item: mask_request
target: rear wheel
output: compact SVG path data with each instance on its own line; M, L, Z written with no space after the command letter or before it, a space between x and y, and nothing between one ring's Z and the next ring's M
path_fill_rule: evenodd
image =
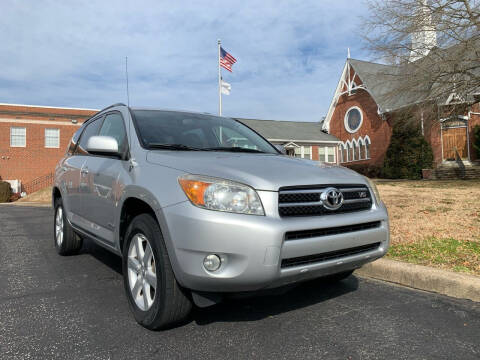
M148 329L158 329L172 327L187 318L193 305L184 289L180 287L174 276L161 231L155 219L150 214L140 214L132 220L126 232L123 254L123 272L125 289L130 306L137 322Z
M77 253L81 249L82 245L82 241L81 237L76 234L68 222L66 218L65 209L64 211L63 203L61 197L55 201L54 231L54 235L55 247L57 251L60 255L69 255Z

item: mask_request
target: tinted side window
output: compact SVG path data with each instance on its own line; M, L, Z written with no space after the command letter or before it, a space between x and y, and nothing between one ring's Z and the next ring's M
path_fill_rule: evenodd
M96 120L95 120L87 125L81 136L80 141L76 149L75 154L77 154L84 155L89 153L86 150L86 146L88 141L91 136L93 136L97 135L101 124L101 118Z
M122 116L118 113L112 113L106 115L105 119L99 133L100 136L108 136L112 137L117 140L118 144L119 152L123 154L126 149L127 145L127 140L126 131L124 123Z
M72 137L67 149L67 154L69 155L73 155L76 146L78 142L78 140L83 130L83 126L77 130Z

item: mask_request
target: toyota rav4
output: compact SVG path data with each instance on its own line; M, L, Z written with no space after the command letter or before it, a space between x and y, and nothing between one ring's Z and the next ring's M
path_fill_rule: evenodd
M339 280L348 276L357 268L384 255L389 245L389 227L387 211L374 184L366 178L347 168L287 156L256 132L235 119L198 113L132 108L117 103L101 111L85 122L74 135L65 155L56 168L52 197L54 208L54 239L57 252L62 255L78 252L82 245L82 239L88 238L122 257L124 284L127 297L135 319L143 326L152 329L169 327L185 319L194 304L203 307L216 303L226 295L274 288L315 278L329 276Z

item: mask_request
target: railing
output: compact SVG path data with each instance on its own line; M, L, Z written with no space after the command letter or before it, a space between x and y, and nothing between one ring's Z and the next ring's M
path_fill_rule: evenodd
M22 186L24 191L28 194L30 194L37 191L49 186L53 184L54 176L54 172L47 174L40 177L36 178Z

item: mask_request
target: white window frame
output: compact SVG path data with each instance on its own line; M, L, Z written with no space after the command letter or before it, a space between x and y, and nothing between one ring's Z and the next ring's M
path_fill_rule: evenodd
M302 144L301 149L301 158L306 158L305 155L306 155L305 150L305 148L310 148L310 156L309 158L311 161L312 157L312 146L303 146Z
M368 135L364 138L365 149L364 147L365 153L365 160L371 159L371 141ZM367 151L367 144L368 146L368 154Z
M12 126L10 128L10 147L22 147L22 148L26 147L26 127L22 127ZM14 129L18 130L23 129L23 140L23 145L14 145L12 141L13 140L13 136L19 137L22 136L22 135L16 134L14 136L13 132L13 128Z
M318 146L318 155L319 161L332 164L336 163L337 159L337 155L336 152L337 147L335 146L329 146L325 145L327 146ZM329 154L329 149L332 148L333 150L333 162L329 162L328 160ZM324 150L323 159L321 158L320 151L323 147Z
M357 106L351 106L346 112L344 118L344 126L347 131L352 134L357 132L361 127L363 123L363 113L361 109ZM353 130L349 127L348 122L348 115L351 110L353 110L356 109L359 111L360 115L360 123L357 129Z
M60 148L60 129L58 128L45 128L44 133L44 144L45 148ZM58 135L57 138L57 144L58 145L54 146L47 145L47 131L50 130L56 130ZM53 138L52 136L48 136L49 138Z

